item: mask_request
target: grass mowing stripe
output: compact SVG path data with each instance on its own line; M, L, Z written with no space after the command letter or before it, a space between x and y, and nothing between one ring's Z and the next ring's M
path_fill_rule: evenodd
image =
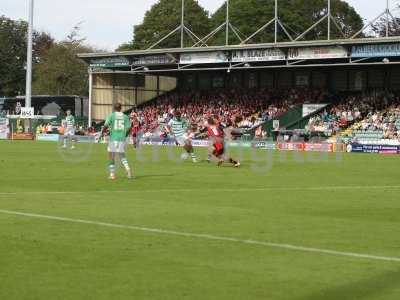
M45 215L6 210L0 210L0 213L10 215L19 216L65 222L76 223L100 226L112 228L126 229L151 233L184 237L231 242L276 248L295 251L332 255L337 256L350 257L360 259L376 260L380 261L395 262L400 262L400 257L390 257L375 255L339 251L333 250L315 248L284 244L259 241L242 239L205 234L200 234L153 228L136 226L125 225L101 222L63 217Z
M386 190L395 190L400 189L400 186L322 186L318 187L277 187L255 188L224 189L180 189L163 189L141 190L142 189L134 190L111 190L89 191L41 191L19 192L0 192L0 196L11 196L16 195L35 194L40 195L75 194L98 193L136 193L140 192L151 193L176 192L242 192L246 192L279 191L324 191L347 190L377 190L381 189Z

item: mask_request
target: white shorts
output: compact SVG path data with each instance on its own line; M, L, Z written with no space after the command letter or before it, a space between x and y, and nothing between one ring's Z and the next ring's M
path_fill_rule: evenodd
M71 137L71 136L75 136L75 129L73 128L66 128L64 134L64 136Z
M126 145L126 141L120 142L122 141L109 141L108 148L108 152L113 153L125 153Z
M176 137L176 141L179 146L191 145L189 144L191 144L191 140L185 133L185 135L178 137Z

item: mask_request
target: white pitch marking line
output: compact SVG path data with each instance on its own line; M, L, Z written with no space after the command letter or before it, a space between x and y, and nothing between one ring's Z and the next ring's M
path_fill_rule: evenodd
M110 193L144 193L181 192L227 192L251 192L274 191L324 191L347 190L386 190L395 190L400 189L400 186L321 186L319 187L277 187L255 188L223 189L206 190L202 189L163 189L141 190L115 190L84 191L36 191L24 192L26 191L18 192L0 192L0 196L6 196L21 195L30 194L47 195L80 194Z
M153 228L124 225L109 223L63 217L52 216L39 214L18 212L19 211L0 210L0 213L9 215L20 216L66 222L93 225L114 228L125 229L166 235L186 237L220 241L225 241L237 243L255 245L273 248L304 252L323 254L361 259L395 262L400 262L400 257L390 257L357 253L337 251L333 250L314 248L285 244L266 242L254 240L219 236L208 234L200 234Z

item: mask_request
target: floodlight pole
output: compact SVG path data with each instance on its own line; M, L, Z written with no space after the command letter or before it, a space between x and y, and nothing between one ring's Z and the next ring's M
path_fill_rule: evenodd
M244 41L239 34L242 33L231 23L230 18L230 4L229 0L226 0L226 19L224 23L223 23L213 30L211 32L201 39L199 37L198 41L191 47L203 46L203 45L207 46L205 43L213 37L218 33L224 30L225 30L225 45L228 46L229 44L229 34L230 28L239 40L240 40L241 44L242 44L249 40L248 38L244 37ZM242 35L244 35L243 32Z
M229 0L226 0L226 44L228 47L229 43L229 27L230 23L229 16Z
M184 48L184 38L185 26L184 22L185 12L185 0L182 0L182 4L181 17L181 28L180 26L181 32L181 48Z
M160 39L155 43L146 49L149 50L154 48L167 39L171 36L175 34L180 32L180 47L184 49L184 38L186 32L195 43L193 47L199 44L208 46L206 45L204 41L204 37L203 39L199 38L196 34L185 25L185 0L181 0L181 20L179 26Z
M281 21L279 17L279 11L278 0L275 0L274 14L274 18L258 29L251 35L244 40L243 40L241 44L245 44L253 38L271 25L274 24L274 42L278 44L278 32L279 26L290 40L290 41L294 41L292 37L287 30L284 25Z
M28 28L27 53L26 74L26 86L25 107L31 107L32 91L32 59L33 37L33 26L34 4L34 0L29 0L29 7Z
M385 36L388 37L389 37L389 31L390 27L389 20L390 16L392 18L394 23L397 24L397 21L393 16L390 10L389 1L390 0L386 0L386 6L385 10L372 20L367 23L364 27L352 36L351 35L350 39L354 39L363 32L364 32L364 30L371 26L378 20L382 18L386 19L385 20Z
M386 16L386 37L389 37L389 0L387 0L386 3L386 12L385 10Z
M274 38L274 42L277 43L278 27L278 0L275 0L275 16L274 23L275 21L275 26L274 33L275 31Z
M331 0L328 0L328 22L327 35L327 39L330 40L331 38Z
M91 69L89 67L89 91L88 108L88 127L89 129L92 125L92 104L93 86L93 74Z

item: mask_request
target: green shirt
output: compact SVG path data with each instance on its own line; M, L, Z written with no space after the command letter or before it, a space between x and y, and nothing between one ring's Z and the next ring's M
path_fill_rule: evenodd
M129 119L128 116L121 112L115 112L113 113L107 117L105 124L109 129L110 131L110 141L114 141L121 142L125 141L128 132L131 127L131 124Z
M66 123L66 127L69 128L73 128L75 125L75 120L74 116L70 115L68 116L66 116L65 123Z

